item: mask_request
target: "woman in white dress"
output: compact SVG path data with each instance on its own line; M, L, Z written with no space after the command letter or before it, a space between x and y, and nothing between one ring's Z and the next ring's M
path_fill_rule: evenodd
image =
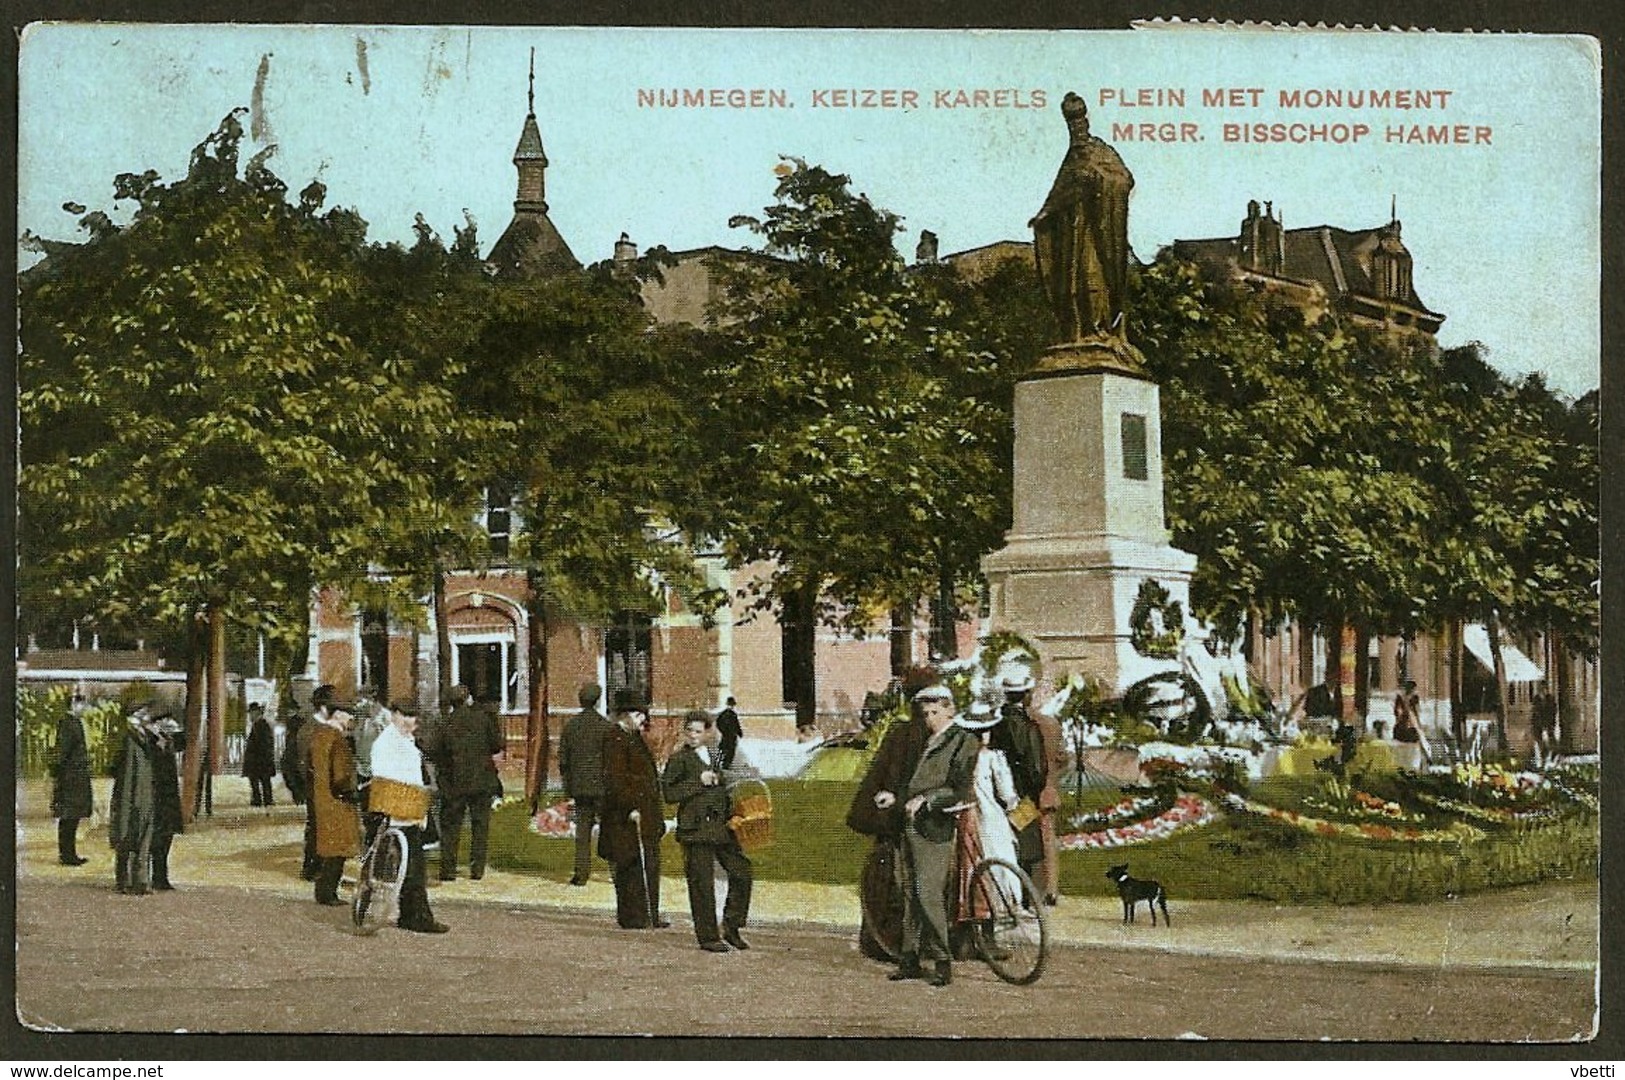
M974 789L978 810L980 839L983 858L998 858L1013 866L1017 865L1017 849L1015 835L1007 814L1020 802L1005 753L989 746L991 731L1001 720L988 706L976 703L962 723L965 727L979 732L982 744L976 767ZM1022 895L1021 885L1013 872L998 868L995 872L1007 894L1019 899Z

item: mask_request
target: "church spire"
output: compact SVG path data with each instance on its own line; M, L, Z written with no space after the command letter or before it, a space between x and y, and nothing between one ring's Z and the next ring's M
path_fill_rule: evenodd
M518 188L515 203L516 211L546 212L545 189L545 171L548 164L535 115L534 92L534 47L531 52L527 102L528 108L520 139L513 156L513 162L518 172Z

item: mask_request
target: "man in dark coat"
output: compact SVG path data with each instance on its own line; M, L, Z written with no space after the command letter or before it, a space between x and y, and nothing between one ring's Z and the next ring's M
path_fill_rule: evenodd
M305 803L305 769L300 765L299 746L301 741L300 734L305 725L304 719L295 713L289 717L286 723L284 735L284 747L279 764L279 770L292 801L297 805Z
M152 734L147 726L149 711L145 705L138 707L129 717L116 768L109 811L109 842L115 857L116 892L137 895L147 894L151 883L149 863L155 820L155 791L153 765L156 752Z
M184 747L184 729L169 713L163 713L153 718L149 726L152 742L153 815L151 845L151 887L159 892L173 890L169 872L169 856L174 836L183 831L179 777L176 756Z
M661 782L666 800L678 804L676 836L684 851L685 874L693 924L700 948L709 952L727 952L730 946L743 951L749 947L739 932L747 922L754 871L728 824L732 811L719 750L713 747L717 731L706 712L694 709L684 718L684 743L667 762ZM719 863L727 875L727 891L720 935L715 904L714 868Z
M263 705L255 703L249 706L250 724L246 739L242 767L243 775L249 780L251 788L251 806L273 806L272 781L277 771L274 735L264 713Z
M736 708L736 699L730 695L726 700L725 708L716 716L715 727L720 739L720 762L723 769L732 768L739 741L742 737L742 728Z
M1033 686L1031 676L1024 673L1006 675L1003 680L1005 703L1001 712L1002 722L993 730L991 748L1005 752L1017 795L1039 807L1047 783L1048 763L1041 732L1028 711L1027 703ZM1042 879L1044 855L1041 816L1016 832L1017 860L1023 870L1036 882Z
M560 773L566 791L574 803L575 829L575 864L570 886L584 886L589 881L591 869L591 840L593 825L600 819L603 790L602 743L614 724L596 708L602 692L597 683L587 683L580 688L578 695L581 710L567 721L561 734L558 759Z
M80 714L84 701L76 696L69 713L59 719L51 768L53 779L51 809L58 822L59 861L64 865L81 866L88 860L77 854L76 845L78 822L92 815L92 788L87 742Z
M665 832L661 786L655 760L641 733L642 717L628 704L618 703L615 727L606 735L603 745L603 798L598 850L601 857L612 864L617 904L617 923L624 929L665 928L670 923L660 916L660 841Z
M432 734L431 747L442 802L439 877L443 882L456 879L460 836L465 811L469 817L471 833L469 877L480 881L485 871L492 802L502 789L493 757L505 749L494 711L471 704L465 687L454 687L451 711Z
M904 921L902 953L898 970L890 977L894 980L926 978L934 987L951 983L952 965L949 937L950 916L948 895L954 867L958 811L973 800L975 770L982 743L974 733L954 723L954 704L950 690L941 685L924 688L916 696L930 735L905 791L907 874L910 885ZM927 977L921 962L934 960L934 971Z
M901 913L904 900L903 853L901 848L906 822L899 794L911 778L929 734L917 706L909 720L894 724L885 736L852 802L845 822L850 829L876 840L861 877L860 951L873 959L892 960L901 937Z

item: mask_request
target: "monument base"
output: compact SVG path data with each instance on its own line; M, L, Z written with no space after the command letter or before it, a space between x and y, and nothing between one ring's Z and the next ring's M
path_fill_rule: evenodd
M1095 373L1109 373L1149 380L1142 354L1124 339L1111 334L1103 333L1073 342L1053 346L1045 350L1037 364L1025 378L1039 378L1051 376L1068 376Z
M1006 547L983 558L982 568L989 585L990 629L1017 631L1039 651L1046 682L1053 684L1073 674L1096 678L1113 698L1144 678L1181 669L1177 639L1195 628L1190 613L1189 585L1198 557L1164 543L1104 534L1087 536L1010 536ZM1160 598L1155 606L1141 603L1148 593ZM1145 608L1135 620L1137 603Z

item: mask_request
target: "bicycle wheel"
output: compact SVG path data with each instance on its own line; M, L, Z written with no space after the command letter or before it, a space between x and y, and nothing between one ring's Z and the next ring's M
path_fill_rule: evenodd
M1047 919L1041 897L1026 873L1017 866L998 858L986 858L977 863L971 878L971 892L985 902L989 915L975 923L978 952L1000 979L1016 985L1029 985L1040 977L1047 953Z
M393 918L398 897L406 873L408 852L404 835L398 829L386 828L380 830L372 846L363 857L352 896L352 920L358 932L370 935Z

